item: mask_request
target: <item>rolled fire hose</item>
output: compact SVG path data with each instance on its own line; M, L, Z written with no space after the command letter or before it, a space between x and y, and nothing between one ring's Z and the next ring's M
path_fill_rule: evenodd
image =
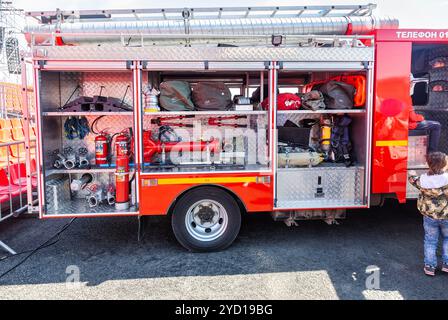
M312 166L316 166L321 163L324 159L322 154L315 152L302 152L298 153L278 153L278 167L292 167L307 166L311 165Z

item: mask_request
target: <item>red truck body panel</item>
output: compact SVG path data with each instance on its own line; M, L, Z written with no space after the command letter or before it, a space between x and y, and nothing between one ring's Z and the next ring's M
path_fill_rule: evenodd
M408 143L408 131L409 113L412 107L412 101L410 95L410 82L412 49L413 43L448 43L448 30L410 29L401 29L397 30L378 30L375 35L376 41L376 58L373 130L372 179L372 192L378 194L395 194L400 203L406 202L407 169Z

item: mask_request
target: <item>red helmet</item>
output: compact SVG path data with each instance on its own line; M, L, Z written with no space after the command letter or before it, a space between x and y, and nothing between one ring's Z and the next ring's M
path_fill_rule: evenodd
M289 93L282 93L277 95L277 109L280 110L298 110L301 106L301 98L295 94ZM267 98L262 102L261 106L262 105L263 109L268 109L269 103L269 98Z

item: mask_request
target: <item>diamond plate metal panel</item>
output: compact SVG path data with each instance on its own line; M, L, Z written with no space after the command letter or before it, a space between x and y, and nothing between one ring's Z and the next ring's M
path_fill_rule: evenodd
M115 185L115 176L113 172L108 172L106 173L92 173L93 179L94 180L90 183L93 184L97 184L102 186L105 187L111 184ZM91 193L87 190L85 189L78 192L73 192L72 194L72 198L75 199L85 199L86 196ZM81 178L82 174L78 173L74 174L70 174L72 180L75 179Z
M47 180L45 188L46 190L46 204L55 210L59 210L62 206L63 207L65 203L69 202L71 197L70 194L70 184L68 176L57 175L52 178Z
M104 87L101 93L104 96L109 96L117 98L121 100L124 96L124 102L132 106L133 104L132 72L65 72L43 71L40 74L40 95L42 111L46 112L53 111L62 106L66 103L74 100L80 96L90 96L99 95L102 86ZM75 90L79 84L80 90ZM130 87L126 92L128 86Z
M315 47L303 47L299 48L295 47L280 48L266 47L239 47L235 48L197 47L134 47L109 46L106 45L102 46L79 46L35 47L34 54L35 58L39 59L92 60L137 60L160 61L273 61L323 61L327 62L332 61L374 61L374 49L371 47L327 47L323 48Z
M47 206L47 215L65 214L66 215L92 214L113 213L120 213L119 211L115 211L115 207L107 204L106 203L102 203L95 207L90 208L85 199L74 199L74 200L66 202L57 209L51 206ZM131 206L126 212L132 212L137 211L135 207Z
M97 121L96 130L100 131L105 130L111 134L123 131L123 130L133 126L133 115L121 115L119 116L107 116ZM61 150L67 147L72 147L76 152L79 148L84 147L88 149L88 158L93 165L94 161L95 147L94 140L96 136L93 132L89 134L82 140L79 139L69 140L65 138L64 129L62 125L62 133L61 131L62 143ZM89 123L91 125L93 121L98 117L94 116L86 116ZM61 119L62 123L68 118L63 116ZM114 156L112 161L115 161Z
M104 86L102 93L103 96L108 96L123 99L125 103L131 106L133 105L133 95L132 72L83 72L81 76L82 94L88 96L98 95L102 86Z
M62 106L62 105L68 98L71 93L76 87L78 81L73 73L67 74L61 80L61 74L57 72L39 72L40 88L40 104L42 111L47 111L54 110ZM78 97L78 93L75 93L74 98ZM72 90L68 93L65 93L69 90ZM63 103L62 100L66 97Z
M81 177L83 173L72 173L70 174L57 174L47 178L46 189L47 214L51 215L56 214L64 214L71 215L87 213L89 214L108 213L115 213L115 207L102 202L99 206L91 208L86 201L86 196L91 193L86 189L76 192L71 192L70 187L70 181ZM115 184L115 176L113 172L105 172L99 173L92 173L93 179L92 184L98 184L105 188L111 184ZM130 212L135 211L136 207L131 207L128 211Z
M320 208L353 206L364 205L364 167L335 167L304 168L296 169L279 169L277 173L277 208Z

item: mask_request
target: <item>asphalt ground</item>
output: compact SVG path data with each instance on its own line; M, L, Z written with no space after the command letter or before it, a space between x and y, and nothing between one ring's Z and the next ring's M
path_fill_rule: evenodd
M423 274L423 237L422 218L415 208L415 201L403 206L390 200L383 208L350 211L339 225L328 225L321 221L303 221L296 227L288 227L281 222L273 222L269 214L255 214L244 217L240 235L232 246L225 251L214 253L191 253L184 250L174 238L169 221L166 217L150 217L143 241L137 242L137 219L133 217L77 219L62 235L59 242L36 253L23 264L0 280L0 296L5 299L448 299L448 276L440 273L432 279ZM65 219L40 220L32 218L19 218L0 222L0 239L17 251L33 249L55 234L69 220ZM23 256L0 260L0 274L17 264ZM6 253L0 250L0 257Z

